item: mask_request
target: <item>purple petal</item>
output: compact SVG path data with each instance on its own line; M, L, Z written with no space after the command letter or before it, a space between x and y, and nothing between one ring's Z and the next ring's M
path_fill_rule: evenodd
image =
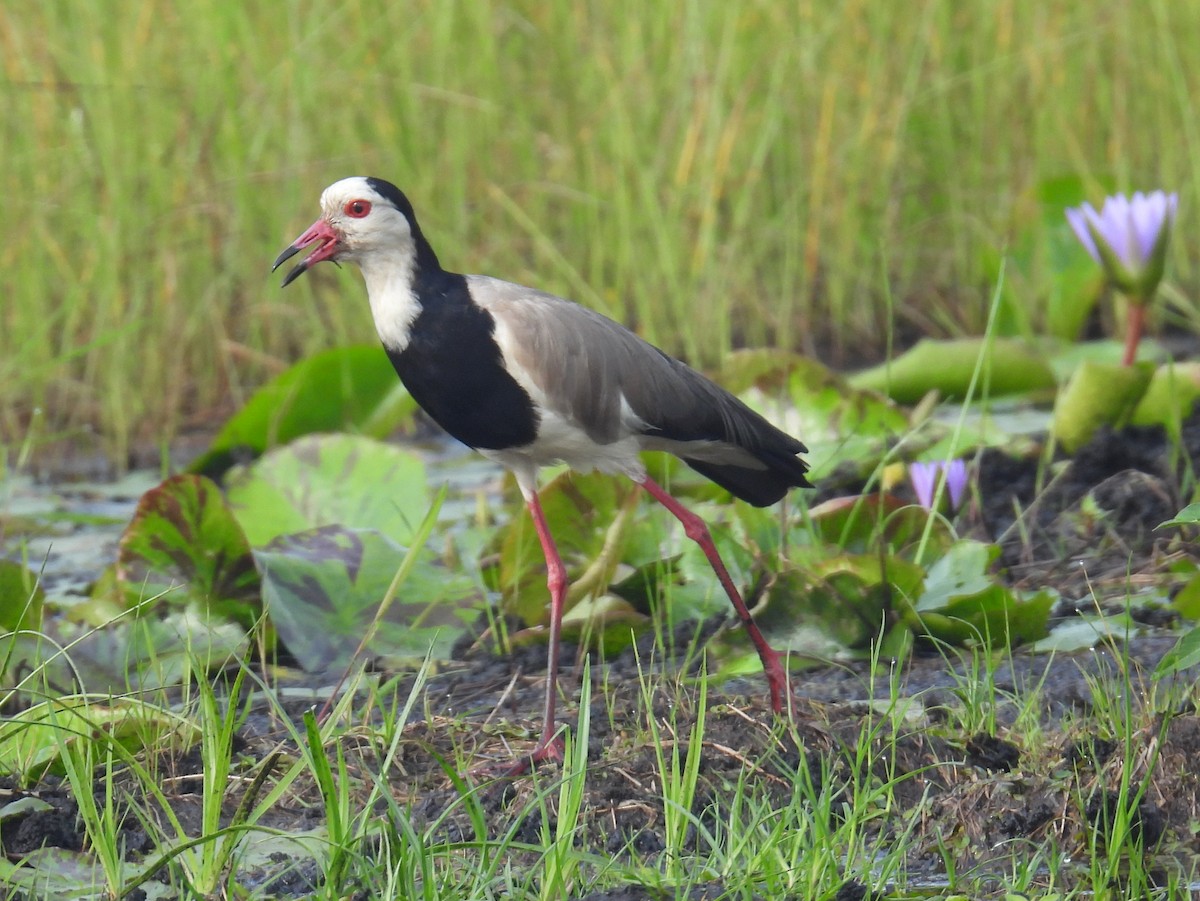
M1167 199L1163 192L1158 191L1148 196L1139 192L1134 195L1131 210L1131 220L1140 257L1138 263L1142 264L1148 260L1166 220L1167 210Z
M1079 208L1067 208L1065 212L1070 225L1081 243L1096 262L1101 262L1100 256L1087 225L1086 211L1091 210L1090 204L1085 203Z
M1121 194L1106 197L1099 213L1087 203L1066 211L1068 219L1077 236L1094 259L1105 268L1112 283L1125 294L1152 291L1155 286L1143 284L1149 279L1156 282L1162 268L1162 259L1152 260L1156 248L1161 247L1164 231L1174 224L1179 195L1158 190L1150 193L1136 192L1131 197Z
M914 462L909 464L909 476L919 504L926 509L931 509L933 504L934 488L939 468L939 464L931 462Z
M968 472L966 461L959 459L954 459L945 464L944 469L946 477L947 489L950 497L951 509L956 511L961 505L968 482Z
M1136 268L1140 263L1136 247L1130 201L1123 195L1115 195L1107 198L1099 215L1093 223L1101 238L1126 269Z

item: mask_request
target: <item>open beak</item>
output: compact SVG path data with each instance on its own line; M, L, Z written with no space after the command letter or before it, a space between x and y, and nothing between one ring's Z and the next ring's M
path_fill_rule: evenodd
M340 237L324 219L319 219L276 258L272 268L272 273L307 246L319 244L311 253L287 273L280 287L287 286L316 263L334 258L340 247Z

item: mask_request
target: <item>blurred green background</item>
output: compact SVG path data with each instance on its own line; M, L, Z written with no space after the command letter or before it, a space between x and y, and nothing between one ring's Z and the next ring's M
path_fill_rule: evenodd
M1058 0L827 2L764 0L623 4L586 0L230 3L153 0L10 0L0 6L0 185L5 233L0 252L0 444L91 443L120 461L131 447L169 441L183 429L210 427L261 382L301 356L334 344L374 339L365 295L356 274L323 267L284 294L268 270L275 255L313 220L323 186L350 173L382 176L405 188L445 266L531 284L596 307L696 365L714 367L731 346L768 345L799 350L840 366L876 360L917 336L978 333L994 296L1002 295L1002 331L1075 337L1083 318L1060 314L1063 267L1083 253L1068 237L1061 207L1117 189L1178 189L1182 211L1169 274L1177 298L1194 282L1196 251L1185 230L1196 205L1198 66L1188 63L1200 41L1200 1L1091 4Z

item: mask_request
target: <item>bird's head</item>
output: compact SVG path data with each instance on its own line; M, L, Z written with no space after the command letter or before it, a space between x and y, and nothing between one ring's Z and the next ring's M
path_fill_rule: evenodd
M272 271L307 247L316 246L299 264L289 271L282 284L286 286L314 265L322 261L353 262L361 266L377 254L414 255L414 242L419 234L411 206L403 193L393 185L380 179L357 176L343 179L327 187L320 198L321 216L276 258Z

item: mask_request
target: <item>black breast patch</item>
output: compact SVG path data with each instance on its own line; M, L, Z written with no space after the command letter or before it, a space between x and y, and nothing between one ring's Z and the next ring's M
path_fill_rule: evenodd
M500 450L529 444L536 438L538 415L528 394L503 367L499 345L494 341L494 320L491 314L470 301L465 278L451 275L433 290L420 291L422 309L413 323L407 348L397 353L385 347L399 377L420 406L450 435L472 448Z

